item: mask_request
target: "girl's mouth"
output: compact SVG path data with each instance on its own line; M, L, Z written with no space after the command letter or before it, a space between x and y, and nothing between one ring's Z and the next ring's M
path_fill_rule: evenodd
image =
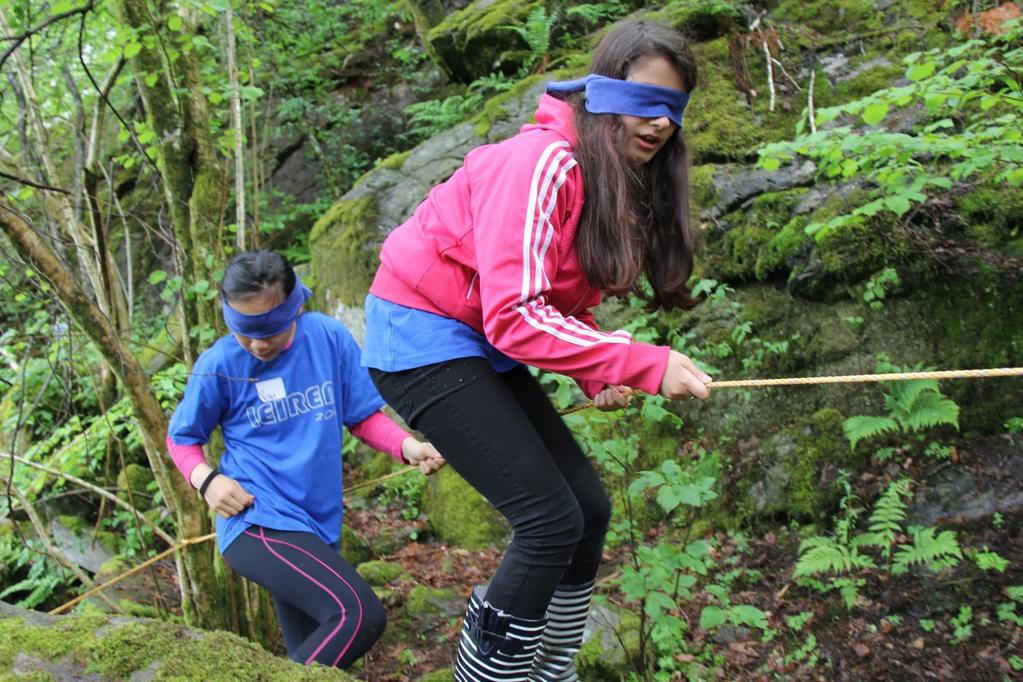
M659 137L652 135L637 135L636 138L641 148L648 150L655 150L658 146L660 142Z

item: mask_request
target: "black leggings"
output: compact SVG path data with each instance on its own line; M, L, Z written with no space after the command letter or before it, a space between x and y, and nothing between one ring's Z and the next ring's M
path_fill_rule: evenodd
M315 661L327 666L346 668L365 653L380 636L386 623L386 611L370 587L336 551L313 533L282 531L252 525L230 544L224 555L225 561L238 573L264 587L272 594L289 657L305 665Z
M521 618L541 618L558 584L584 584L596 576L610 514L610 503L598 476L537 381L521 366L501 375L481 358L463 358L399 372L369 371L382 396L410 426L422 432L437 447L448 463L506 517L514 530L513 540L487 591L486 599L494 606Z

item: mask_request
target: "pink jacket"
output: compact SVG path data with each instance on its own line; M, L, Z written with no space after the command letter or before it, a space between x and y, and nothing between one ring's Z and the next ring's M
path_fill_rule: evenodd
M483 334L494 347L520 362L574 377L590 398L606 385L626 385L657 394L666 368L669 348L634 341L626 331L602 332L596 328L591 309L601 301L601 292L589 284L578 262L574 239L583 204L583 182L571 148L577 139L572 124L573 109L566 103L544 94L535 115L537 123L524 126L518 135L501 143L478 147L467 154L463 165L448 180L434 188L409 219L390 234L382 247L381 262L370 291L381 299L460 320Z

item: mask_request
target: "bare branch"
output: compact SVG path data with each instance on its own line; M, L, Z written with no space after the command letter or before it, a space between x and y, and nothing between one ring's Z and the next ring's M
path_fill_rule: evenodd
M0 457L10 457L16 462L39 470L58 478L62 478L107 499L138 517L140 521L148 525L154 533L170 546L175 544L175 539L146 517L138 513L137 509L104 488L95 485L69 474L23 458L19 456L9 453L0 452Z
M67 195L71 195L70 191L36 182L0 171L0 177L36 189L61 193Z
M2 70L5 63L24 41L48 27L50 25L72 16L80 14L85 14L92 10L94 6L94 0L90 0L87 4L81 7L50 17L36 27L32 28L17 36L9 36L2 38L5 40L12 40L13 44L0 56L0 70Z
M13 486L8 479L9 488L21 506L25 510L34 529L39 539L43 544L48 554L71 571L86 588L91 588L94 584L87 574L73 562L51 542L46 526L30 501L21 492L18 488ZM123 609L104 595L99 595L102 600L117 613L124 613Z

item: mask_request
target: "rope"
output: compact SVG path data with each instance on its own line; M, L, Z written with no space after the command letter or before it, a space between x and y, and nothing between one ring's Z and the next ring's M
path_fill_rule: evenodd
M942 371L847 375L720 381L712 382L708 387L712 389L777 386L858 383L895 381L1006 377L1023 376L1023 367L965 370L946 370ZM169 555L189 545L202 543L215 538L216 534L212 534L186 539L167 549L137 566L86 592L72 600L48 612L51 616L60 614L85 599L113 585ZM383 481L416 471L418 467L410 466L375 479L344 488L343 493L375 485ZM565 416L594 407L593 400L559 410L559 414ZM627 395L639 395L641 391L629 390Z
M189 545L203 543L216 537L215 533L209 534L184 540L163 551L140 564L89 590L68 602L49 611L49 615L57 615L69 609L91 596L112 586L162 559L167 556ZM418 467L410 466L375 479L357 484L344 489L342 493L348 493L354 490L375 485L383 481L418 470Z
M186 539L171 547L131 569L116 576L110 580L94 587L68 602L49 611L48 615L57 615L70 608L87 598L113 585L153 564L166 556L186 546L205 542L216 537L215 532L207 535Z
M1023 367L964 370L947 370L937 371L825 376L715 381L707 385L708 389L804 385L840 384L898 381L976 378L989 378L1023 376ZM560 410L560 414L564 416L594 407L593 400ZM628 395L636 395L641 392L633 390Z

